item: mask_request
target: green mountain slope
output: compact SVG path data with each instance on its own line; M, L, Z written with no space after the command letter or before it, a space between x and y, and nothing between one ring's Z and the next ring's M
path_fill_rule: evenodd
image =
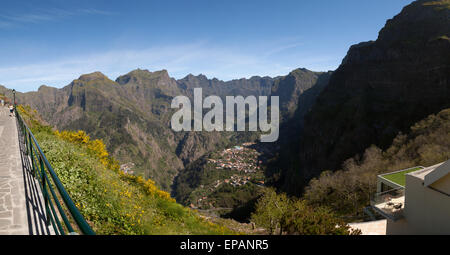
M92 140L83 132L61 131L63 132L54 131L48 126L42 125L37 114L30 109L19 106L19 111L32 130L40 145L61 181L76 205L97 234L188 234L229 234L233 232L224 227L205 220L197 213L176 203L166 192L160 190L155 186L153 181L123 173L115 161L109 156L101 140Z

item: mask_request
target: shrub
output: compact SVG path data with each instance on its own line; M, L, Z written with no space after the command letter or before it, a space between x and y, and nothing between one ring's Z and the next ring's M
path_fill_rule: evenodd
M324 207L312 207L308 205L306 201L293 198L288 198L285 193L277 194L275 190L268 188L257 202L256 207L256 211L252 215L252 220L258 225L266 229L271 234L278 232L280 235L284 233L290 234L309 235L337 235L360 234L360 231L351 231L349 226L347 225L328 209Z

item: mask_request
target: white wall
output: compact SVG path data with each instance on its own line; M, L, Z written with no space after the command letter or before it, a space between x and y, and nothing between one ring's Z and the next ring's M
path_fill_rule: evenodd
M387 225L387 234L450 234L450 196L445 195L427 187L423 186L423 180L412 175L406 175L405 205L404 214L404 218L395 222L388 220ZM450 175L448 175L432 185L433 188L438 188L442 190L450 190Z

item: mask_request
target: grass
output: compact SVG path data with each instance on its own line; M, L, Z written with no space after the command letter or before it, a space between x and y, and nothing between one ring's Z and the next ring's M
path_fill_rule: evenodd
M382 177L388 180L404 187L406 178L405 175L412 172L422 169L424 169L421 167L414 167L416 168L408 169L403 171L385 175Z

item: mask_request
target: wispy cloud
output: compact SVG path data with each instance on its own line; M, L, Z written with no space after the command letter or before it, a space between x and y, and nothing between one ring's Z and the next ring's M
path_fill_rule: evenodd
M298 47L304 44L301 42L296 42L298 43L294 43L278 46L268 51L265 55L268 56L274 55L274 54L282 52L286 50Z
M89 14L102 15L115 15L118 13L102 10L90 8L88 9L79 9L78 12L81 13Z
M7 28L11 27L12 24L11 23L6 21L1 21L0 19L0 29L3 28Z
M17 23L15 22L26 23L35 23L52 20L55 18L51 16L46 14L22 14L20 15L0 15L0 16L4 21L2 22Z
M37 9L32 12L28 13L4 14L0 13L0 28L8 28L20 25L29 24L35 24L45 22L52 22L60 20L66 18L75 16L88 15L114 15L115 13L103 10L100 10L92 8L84 9L74 9L68 10L56 8L49 9Z
M134 49L123 49L61 59L53 62L44 62L28 65L5 66L0 65L0 83L20 91L27 91L36 90L40 85L45 84L51 86L61 87L68 84L82 74L100 71L112 79L124 74L136 68L147 69L151 71L166 69L174 78L181 78L190 73L197 74L201 73L211 78L215 77L224 80L238 79L244 77L248 78L255 75L266 76L272 76L285 75L295 68L304 67L315 70L325 70L334 69L337 64L336 59L326 56L305 57L288 61L282 61L272 54L269 56L255 52L244 52L239 49L215 46L210 45L206 42L195 42L197 43L160 46L138 50ZM281 44L278 48L284 48Z

